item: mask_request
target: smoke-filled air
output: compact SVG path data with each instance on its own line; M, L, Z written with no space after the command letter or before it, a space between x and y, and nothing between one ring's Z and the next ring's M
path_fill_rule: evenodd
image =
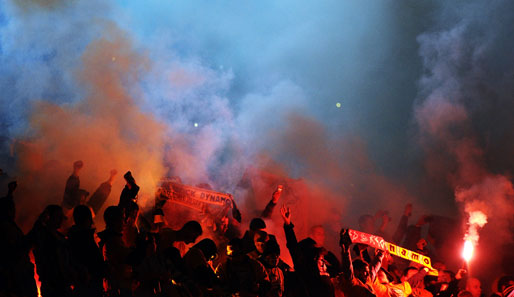
M326 277L336 295L353 296L344 281L354 278L362 265L373 265L386 254L381 266L392 279L382 286L390 291L409 281L401 274L409 265L426 274L423 282L411 283L402 296L457 290L451 296L478 296L472 287L474 280L480 280L482 293L508 297L509 280L498 281L502 275L514 275L514 132L514 1L290 1L198 1L3 0L0 5L0 195L8 194L0 207L8 209L14 201L17 238L27 238L27 252L36 267L37 295L94 296L94 277L100 278L104 296L259 296L316 296L311 292L325 292ZM57 208L66 217L56 230L73 250L79 205L89 206L97 247L110 266L105 250L110 248L108 218L119 210L123 219L123 238L132 274L129 286L114 275L88 275L88 285L72 279L61 289L44 284L50 275L40 257L48 257L39 243ZM176 245L186 270L166 281L160 276L158 288L137 275L150 275L144 258L137 258L150 242L156 245L155 254L172 257L165 245ZM265 267L270 285L261 284L253 291L235 285L225 266L239 261L239 248ZM187 266L195 248L200 249L215 280L210 288ZM286 285L276 285L266 256L279 248L282 278ZM180 228L188 221L198 221L203 231L191 241L185 239L194 227ZM207 258L205 241L214 240L217 257ZM311 256L325 261L312 276ZM353 262L351 275L346 274L345 248ZM3 265L0 275L18 275ZM383 295L383 287L373 287L375 296ZM403 257L393 249L402 247L408 252ZM13 296L32 295L6 289ZM263 252L259 250L258 237L266 244ZM1 284L17 284L16 276ZM13 219L2 209L2 220ZM291 230L299 242L291 243Z

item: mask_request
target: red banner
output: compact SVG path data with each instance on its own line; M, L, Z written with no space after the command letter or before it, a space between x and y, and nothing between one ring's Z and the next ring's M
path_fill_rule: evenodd
M217 192L178 183L170 181L165 181L159 190L159 195L161 199L165 199L170 202L178 204L201 211L205 209L209 205L219 206L223 207L226 206L230 207L232 204L232 196L229 194Z

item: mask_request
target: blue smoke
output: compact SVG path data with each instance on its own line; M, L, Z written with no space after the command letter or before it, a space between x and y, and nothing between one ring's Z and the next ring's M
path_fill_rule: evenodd
M456 24L449 19L458 20L472 15L477 18L476 29L484 31L494 46L483 55L491 58L485 62L496 68L506 67L511 61L501 62L505 51L501 47L511 32L512 17L506 14L505 3L497 0L487 15L496 22L489 29L477 12L486 4L470 5L460 2L423 3L404 1L321 1L301 3L292 0L243 2L239 1L119 1L108 3L104 1L13 1L0 2L0 105L0 156L8 171L14 169L15 159L10 148L14 140L30 135L29 122L33 102L39 100L68 105L81 102L88 89L77 81L76 72L81 66L81 58L90 43L102 37L109 26L117 26L132 41L133 49L149 60L149 70L141 73L136 85L129 87L141 108L167 123L173 132L188 135L193 152L213 174L221 168L237 168L235 176L218 182L226 186L233 183L255 153L276 146L269 135L290 126L288 114L295 113L318 121L326 133L328 145L338 140L357 135L364 143L370 158L377 166L378 173L405 184L416 195L424 196L419 189L434 188L423 177L423 154L411 138L417 133L413 118L413 107L419 98L418 81L425 71L417 37L424 33L448 30ZM292 157L286 164L297 177L308 171L299 157ZM479 133L490 133L495 141L499 141L500 130L485 123L478 128ZM287 155L288 145L284 143L276 156ZM510 123L504 113L495 124ZM493 160L496 167L506 170L504 163ZM502 152L496 142L491 146L497 152ZM492 17L497 14L503 16L503 22ZM514 143L509 137L508 148ZM499 109L489 106L496 113Z
M395 5L367 1L360 3L329 1L299 5L292 1L262 1L253 3L189 1L168 2L158 1L119 1L110 5L97 1L12 1L6 1L1 5L2 21L0 29L2 105L9 107L2 110L1 131L4 160L10 141L27 133L31 102L41 100L62 104L74 104L84 97L84 87L77 82L75 75L88 44L98 38L110 23L122 28L134 44L134 48L151 60L151 70L140 77L140 85L135 88L142 109L154 114L171 125L174 130L193 135L206 126L220 134L216 150L223 152L223 142L235 137L245 139L245 153L250 154L264 146L262 139L271 129L280 130L286 124L285 115L292 111L317 119L338 138L349 132L363 135L367 140L379 142L385 133L370 130L382 126L403 126L410 116L404 115L396 124L397 111L393 107L383 115L384 108L375 108L376 104L393 105L399 102L379 103L391 100L408 101L413 96L398 98L397 94L379 96L382 87L389 85L391 79L400 82L391 64L398 62L388 56L399 51L391 41L401 28L396 23ZM411 49L415 41L409 40ZM336 108L338 101L342 107Z

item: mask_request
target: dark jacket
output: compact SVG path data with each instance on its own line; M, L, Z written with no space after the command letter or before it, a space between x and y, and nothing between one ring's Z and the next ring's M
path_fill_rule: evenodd
M34 267L29 258L29 247L21 230L12 219L0 215L0 295L11 296L11 295L20 296L37 296L37 291L36 284L34 280ZM0 198L3 199L11 199L9 198Z
M105 273L105 265L102 253L100 249L97 245L94 237L95 229L80 229L75 225L70 228L68 235L68 241L73 261L81 270L82 273L86 273L89 277L97 279L102 279Z
M242 255L235 258L228 258L226 262L221 265L216 269L216 273L221 282L223 287L228 295L237 293L242 296L262 296L270 289L270 285L268 275L266 269L259 261L252 259L246 255Z
M50 293L46 295L59 294L63 294L69 290L70 286L74 284L76 279L76 272L72 264L70 250L67 242L65 236L56 230L52 230L42 224L38 221L27 236L34 247L33 251L38 275L42 284L41 288L43 295Z
M119 206L125 210L127 206L130 201L137 202L137 195L140 189L138 185L134 183L131 183L131 188L130 188L126 185L122 191L119 202L118 206Z
M99 244L106 262L107 269L106 270L106 276L109 286L109 290L114 291L121 289L131 289L131 268L128 264L128 258L130 250L125 245L122 238L122 234L108 229L98 233L101 240Z
M298 296L322 297L327 296L331 297L334 296L334 290L330 279L326 276L322 276L317 266L316 257L320 249L315 247L315 241L309 238L303 240L298 242L293 228L294 228L293 224L288 225L284 224L284 229L287 242L287 247L292 258L296 275L298 291L294 294Z

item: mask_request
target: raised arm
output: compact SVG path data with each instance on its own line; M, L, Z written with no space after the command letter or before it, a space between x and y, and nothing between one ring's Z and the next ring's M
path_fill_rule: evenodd
M379 216L379 217L381 220L381 224L377 232L378 235L384 238L388 238L387 234L386 233L387 226L388 226L391 219L389 216L389 215L388 211L383 210L378 212Z
M261 215L262 218L270 218L276 205L282 193L283 187L282 185L279 185L275 191L273 192L271 200L268 203L263 211Z
M339 243L342 250L341 253L342 257L341 268L342 273L342 277L348 280L352 280L354 277L352 262L350 251L350 246L352 243L348 230L343 228L340 232L340 239Z
M370 274L370 278L372 282L374 282L379 271L382 265L383 257L384 259L385 254L383 250L376 250L376 254L374 259L372 261L369 266Z
M284 229L288 248L292 247L296 248L296 247L298 243L294 230L294 226L291 222L291 213L290 208L283 205L281 208L281 215L283 219L284 223Z
M415 225L411 225L407 227L407 230L405 239L403 243L403 246L408 249L416 249L416 245L421 238L421 233L423 225L427 224L431 218L431 217L427 215L423 215L418 221Z
M242 219L241 214L237 206L235 201L231 194L232 206L232 215L235 220L240 223Z
M298 246L298 242L294 230L294 226L291 222L291 213L289 207L283 205L280 210L284 223L284 230L287 244L286 245L289 251L293 261L293 264L296 266L298 259L298 252L297 248Z
M408 220L412 213L412 204L407 204L405 207L403 216L402 216L394 234L392 239L395 244L401 244L401 242L406 233L408 224Z

